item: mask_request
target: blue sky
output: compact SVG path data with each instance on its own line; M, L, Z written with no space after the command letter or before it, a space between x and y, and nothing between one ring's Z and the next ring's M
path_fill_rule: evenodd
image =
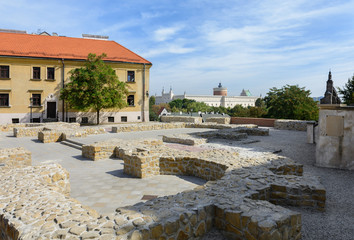
M229 95L239 95L242 89L249 89L254 96L265 95L271 87L281 87L287 84L305 87L312 92L312 96L323 96L329 69L331 69L335 86L342 87L354 73L354 1L332 0L328 1L316 0L309 1L301 0L223 0L219 1L209 0L158 0L102 1L94 0L77 1L54 0L48 1L0 0L1 18L0 28L25 30L29 33L35 32L39 29L52 33L73 37L81 37L81 33L108 35L109 39L120 43L153 63L150 75L150 93L160 95L163 86L167 91L171 86L175 94L181 94L185 91L189 94L212 94L212 88L217 86L220 81L228 90Z

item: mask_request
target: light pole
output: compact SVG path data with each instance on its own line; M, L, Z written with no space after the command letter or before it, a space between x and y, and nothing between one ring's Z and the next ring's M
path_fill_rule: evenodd
M30 101L30 123L34 122L33 121L32 114L33 103L33 99L31 96Z

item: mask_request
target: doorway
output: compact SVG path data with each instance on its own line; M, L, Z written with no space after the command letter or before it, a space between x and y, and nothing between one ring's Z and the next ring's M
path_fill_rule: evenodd
M56 102L47 102L47 118L51 118L52 119L56 118Z

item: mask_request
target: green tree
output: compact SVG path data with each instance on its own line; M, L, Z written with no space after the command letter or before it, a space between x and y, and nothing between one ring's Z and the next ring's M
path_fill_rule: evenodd
M126 98L128 92L125 83L120 82L114 70L102 60L107 55L104 53L100 56L90 53L85 63L84 67L74 69L70 71L70 80L60 92L60 98L68 102L70 108L77 110L94 110L97 114L97 124L99 124L99 114L102 109L113 108L121 109L127 105Z
M338 92L343 95L342 100L343 98L344 103L348 105L353 104L354 104L354 74L351 79L349 77L348 81L342 89L340 88L338 88Z
M304 120L318 120L318 113L319 111L316 103L310 96L310 91L304 89L306 88L301 88L297 85L287 85L279 89L275 88L271 88L267 95L264 99L267 106L268 113L267 116L269 117L276 118Z
M154 97L156 96L151 96L149 99L149 106L155 105L156 98Z
M249 110L249 115L250 117L259 118L265 116L267 113L267 111L265 107L250 107Z
M246 108L241 105L236 105L231 109L230 110L230 115L234 117L249 117L250 115L249 108Z
M170 108L173 109L177 109L177 112L180 108L181 110L183 106L183 102L182 99L176 99L170 102L169 103Z

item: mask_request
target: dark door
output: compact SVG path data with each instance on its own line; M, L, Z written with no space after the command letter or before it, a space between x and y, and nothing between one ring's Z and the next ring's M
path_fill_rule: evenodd
M47 118L56 118L56 102L47 102Z

